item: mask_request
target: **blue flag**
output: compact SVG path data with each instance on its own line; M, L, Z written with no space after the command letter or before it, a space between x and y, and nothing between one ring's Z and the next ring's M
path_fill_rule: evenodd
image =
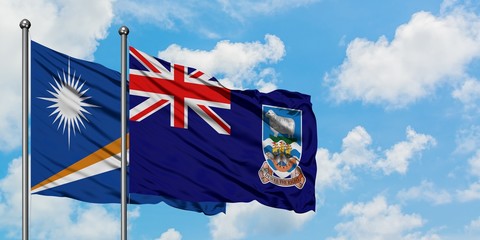
M196 69L158 59L130 47L130 149L131 164L130 183L131 191L136 193L169 196L174 198L191 201L249 202L255 200L267 206L291 210L300 213L315 210L315 186L316 166L315 155L317 147L316 122L309 96L300 93L278 90L268 93L261 93L255 90L231 90L222 86L217 80Z
M94 203L120 203L120 155L121 151L120 126L120 73L95 63L76 59L50 49L32 41L31 67L32 71L31 104L31 179L32 193L44 195L68 197L82 201ZM173 207L200 212L210 215L225 211L225 203L200 203L176 200L169 197L152 196L137 194L129 194L128 202L136 204L165 202Z

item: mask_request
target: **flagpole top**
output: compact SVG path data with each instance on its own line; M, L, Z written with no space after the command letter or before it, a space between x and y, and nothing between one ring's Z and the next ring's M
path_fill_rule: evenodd
M21 29L27 28L28 30L31 26L31 24L29 20L28 19L25 19L21 20L21 21L19 25Z
M129 29L127 28L129 27L124 26L120 27L119 31L118 31L120 35L128 35L129 33Z

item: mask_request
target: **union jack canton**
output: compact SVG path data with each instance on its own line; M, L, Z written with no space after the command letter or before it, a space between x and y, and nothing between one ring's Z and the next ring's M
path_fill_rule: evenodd
M224 87L214 78L194 68L182 66L178 64L174 64L150 56L130 46L130 56L136 59L144 69L130 69L130 95L136 96L145 97L145 100L136 106L130 109L130 120L139 122L147 118L154 113L167 106L170 106L170 124L172 127L188 129L188 107L196 113L211 127L220 134L230 135L231 131L230 125L219 115L213 111L211 107L226 109L230 109L230 90Z

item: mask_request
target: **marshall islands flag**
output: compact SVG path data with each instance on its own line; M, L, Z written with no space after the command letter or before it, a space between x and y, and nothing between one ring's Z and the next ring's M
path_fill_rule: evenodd
M32 41L31 68L31 183L31 192L36 194L67 197L91 203L120 203L120 145L120 73L98 64L73 58L48 48ZM128 202L136 204L165 202L173 207L200 212L210 215L225 211L225 203L200 203L184 201L158 196L149 196L137 194L129 194Z
M317 148L316 122L309 96L301 93L278 90L266 94L255 90L232 90L224 87L214 78L194 68L168 62L148 55L130 46L130 153L131 165L130 182L131 192L167 196L183 200L196 201L247 202L255 200L265 205L294 211L300 213L315 210L315 186L316 166L315 155Z

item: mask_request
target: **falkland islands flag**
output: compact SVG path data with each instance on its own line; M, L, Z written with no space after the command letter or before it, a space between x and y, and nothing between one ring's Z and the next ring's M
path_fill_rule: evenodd
M136 193L168 196L184 200L195 201L249 202L254 200L272 207L286 209L301 213L315 209L315 184L316 168L315 155L317 148L316 122L309 96L301 93L278 90L266 94L255 90L232 90L224 87L214 78L194 68L168 62L148 55L130 46L130 147L131 169L130 181L131 191Z
M120 203L120 145L120 73L98 64L73 58L31 41L32 51L31 67L32 71L31 114L31 192L36 194L67 197L83 201L95 203ZM129 194L129 203L156 203L163 201L174 207L201 212L210 215L225 211L225 203L202 203L179 201L174 199L157 196L148 196L136 194Z

